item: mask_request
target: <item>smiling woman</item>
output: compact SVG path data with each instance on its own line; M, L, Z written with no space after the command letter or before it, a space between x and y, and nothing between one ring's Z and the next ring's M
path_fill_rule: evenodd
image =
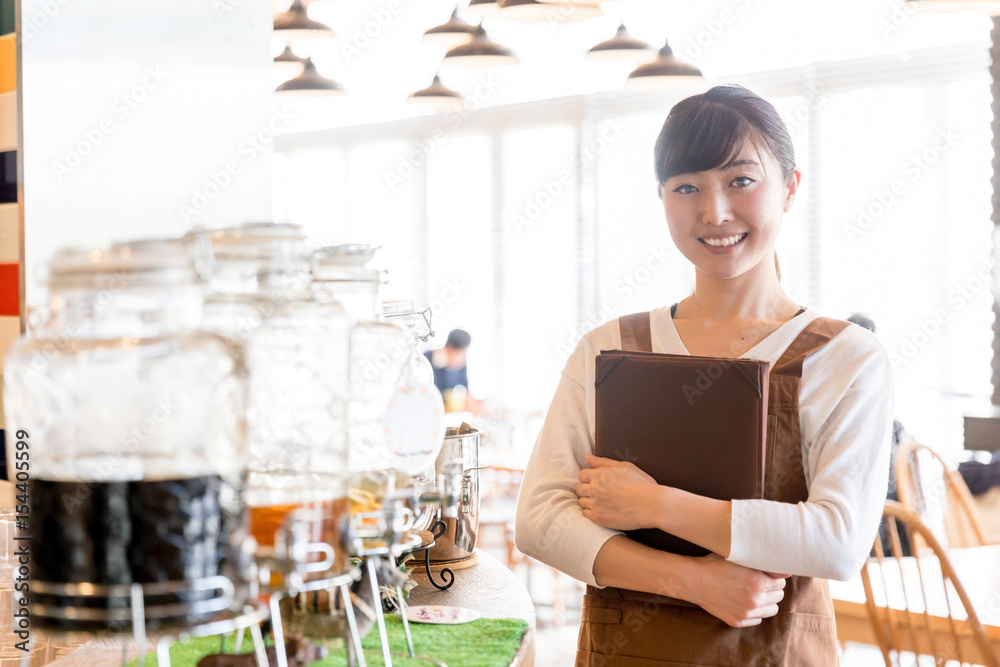
M847 579L857 572L875 536L886 488L892 395L888 356L869 332L803 308L785 294L779 282L774 250L783 215L792 207L801 177L788 132L771 104L739 86L723 86L679 102L669 114L655 147L656 175L671 238L695 269L695 290L678 303L606 323L585 334L568 361L525 474L518 505L516 540L521 551L587 582L576 667L604 664L614 655L620 664L667 665L681 664L826 666L839 660L833 611L825 578ZM661 485L633 464L594 456L595 355L606 348L770 361L767 461L764 499L720 500ZM660 551L626 537L621 531L657 528L711 551L698 559ZM628 451L629 442L614 442L606 451Z

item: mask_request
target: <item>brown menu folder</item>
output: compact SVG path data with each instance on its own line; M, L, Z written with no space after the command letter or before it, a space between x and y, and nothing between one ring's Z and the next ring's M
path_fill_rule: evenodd
M700 495L725 500L763 498L766 444L769 362L763 361L614 350L604 350L596 359L595 390L596 395L595 452L598 456L632 462L662 485L675 487ZM628 530L627 536L649 546L683 555L704 556L709 550L657 529Z

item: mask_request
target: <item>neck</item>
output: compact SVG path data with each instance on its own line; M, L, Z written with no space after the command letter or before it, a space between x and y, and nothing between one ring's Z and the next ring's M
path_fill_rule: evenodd
M778 280L772 258L761 262L745 274L729 279L716 278L696 268L695 287L691 295L682 301L678 308L686 319L702 319L710 321L773 320L787 320L798 310L798 306L785 294Z

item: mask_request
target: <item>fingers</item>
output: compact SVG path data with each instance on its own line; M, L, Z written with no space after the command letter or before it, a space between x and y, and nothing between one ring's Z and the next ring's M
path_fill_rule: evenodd
M750 611L746 620L750 621L755 620L758 622L763 619L773 617L778 613L779 609L777 604L773 604L769 605L763 606Z
M594 468L612 466L620 463L619 461L612 459L598 456L591 454L586 454L586 460Z
M758 572L748 583L748 588L750 591L760 593L772 591L780 591L785 588L787 579L783 578L775 578L763 572Z

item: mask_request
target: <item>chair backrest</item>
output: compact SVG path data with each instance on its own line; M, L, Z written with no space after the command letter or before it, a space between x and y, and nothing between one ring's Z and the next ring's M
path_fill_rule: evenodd
M932 528L939 539L951 548L981 546L987 543L984 530L968 487L959 473L949 467L942 457L928 446L912 441L900 443L895 453L894 464L898 497L901 503L918 514L924 523ZM919 536L915 536L915 549L926 548Z
M931 655L939 666L949 660L992 667L1000 667L1000 659L991 646L983 626L962 583L958 578L941 544L916 513L893 501L887 501L883 515L890 538L891 553L884 554L881 539L875 539L873 553L861 571L870 621L887 667L894 667L904 663L901 654ZM903 558L900 537L905 533L913 543L918 537L933 554L912 558ZM964 618L954 616L959 607L964 608ZM904 664L917 664L916 658Z

